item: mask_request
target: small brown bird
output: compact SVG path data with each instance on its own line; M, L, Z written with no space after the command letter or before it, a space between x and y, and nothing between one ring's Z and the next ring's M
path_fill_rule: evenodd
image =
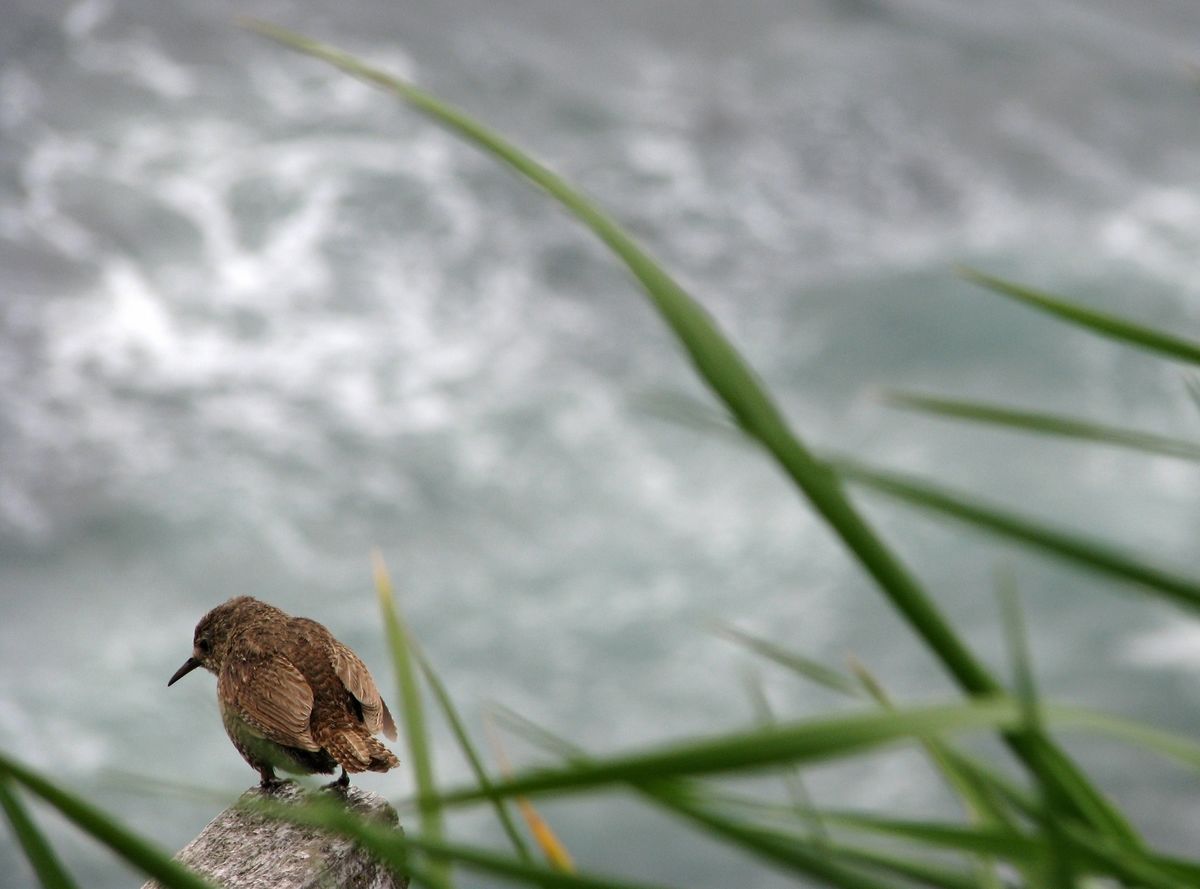
M400 762L374 735L381 732L393 741L397 737L394 721L363 661L318 622L291 616L273 606L243 595L214 608L201 619L195 629L193 653L168 681L168 687L199 666L218 675L218 701L225 729L241 756L259 772L264 790L278 786L274 768L298 774L332 773L339 764L343 770L333 786L348 786L349 772L388 771Z

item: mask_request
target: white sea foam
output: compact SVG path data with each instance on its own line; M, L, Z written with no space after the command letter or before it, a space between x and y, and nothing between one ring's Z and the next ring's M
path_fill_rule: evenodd
M137 723L148 761L190 766L249 780L221 733L209 686L157 698L197 615L222 596L251 591L330 622L331 611L377 647L365 551L377 541L392 555L411 618L468 707L494 697L611 747L746 719L735 681L738 653L691 628L713 612L837 663L848 648L871 651L901 688L922 690L931 680L848 556L755 452L647 422L629 409L631 394L692 385L673 345L627 279L579 227L484 160L366 86L270 46L200 62L105 1L84 0L66 15L62 82L17 58L0 69L0 122L15 131L0 229L16 274L1 314L0 536L24 554L37 587L6 565L4 595L74 613L126 626L92 651L96 680ZM1084 112L1066 122L1053 94L1023 87L1056 83L1057 60L1033 54L1016 77L1005 53L979 55L987 23L951 4L907 3L892 14L931 16L917 28L843 19L815 24L799 12L768 28L744 13L754 53L737 55L630 32L608 66L564 20L565 43L538 56L540 34L478 39L457 55L421 46L426 71L371 32L360 43L388 68L473 96L483 117L518 136L630 226L709 306L772 386L806 438L838 448L854 440L876 460L935 475L951 467L1019 502L1073 485L1065 517L1119 525L1103 508L1136 487L1138 534L1159 537L1164 553L1187 553L1189 470L1098 454L1071 459L1060 471L1023 463L1025 451L976 448L908 418L885 424L876 408L846 411L847 392L863 384L933 379L1157 423L1180 405L1134 385L1111 343L1051 354L1002 314L955 314L924 299L955 261L1035 259L1045 269L1117 266L1189 293L1199 211L1182 164L1160 159L1134 171ZM44 702L0 681L0 747L52 734L46 757L74 756L85 770L114 764L126 730L107 724L61 656L88 646L66 638L29 655L37 682L77 702L73 719L43 719ZM973 639L993 639L983 544L946 554L925 524L889 507L878 523ZM911 797L911 769L904 763L838 780L861 801L886 804ZM1127 653L1138 664L1196 645L1168 633L1134 638ZM769 690L786 715L809 711L807 693L770 676ZM110 607L130 598L158 604L153 633ZM1138 129L1144 98L1105 96ZM1014 41L1025 19L1008 9L988 13ZM561 81L542 72L578 52L579 71ZM1072 615L1038 611L1045 626L1070 634ZM162 722L161 709L188 705L197 720ZM486 75L464 86L454 70ZM1080 592L1064 581L1055 602Z

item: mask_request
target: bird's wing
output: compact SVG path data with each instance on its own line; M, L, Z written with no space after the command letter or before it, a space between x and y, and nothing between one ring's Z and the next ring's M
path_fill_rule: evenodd
M232 658L225 663L218 680L219 695L227 707L231 707L244 722L263 737L278 744L313 751L322 749L311 734L310 721L314 700L313 691L301 673L285 656L274 654L244 660Z
M397 736L395 723L366 666L351 650L330 636L330 655L332 664L336 674L346 688L361 705L364 724L372 734L382 732L388 739L395 740Z

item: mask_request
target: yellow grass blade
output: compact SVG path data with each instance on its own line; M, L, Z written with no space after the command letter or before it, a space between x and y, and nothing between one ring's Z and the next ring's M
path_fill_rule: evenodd
M549 864L557 870L569 873L575 873L573 857L546 821L527 798L523 796L516 796L516 802L532 836ZM506 752L490 718L485 716L485 727L487 736L502 775L511 781L514 773Z

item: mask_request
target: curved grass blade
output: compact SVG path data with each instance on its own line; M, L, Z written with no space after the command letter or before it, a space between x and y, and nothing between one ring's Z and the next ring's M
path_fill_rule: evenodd
M831 825L917 843L944 851L975 855L987 855L1023 868L1032 868L1038 865L1045 851L1045 838L974 826L966 827L929 821L918 821L881 817L858 813L823 810L819 814ZM1178 876L1193 873L1190 869L1171 872L1172 863L1163 861L1151 854L1145 855L1112 845L1105 837L1075 829L1060 833L1058 840L1062 845L1060 852L1070 851L1084 860L1086 872L1094 876L1107 876L1161 889L1183 889ZM1078 884L1072 875L1061 875L1067 882L1052 877L1056 882L1040 882L1033 885L1073 886Z
M572 856L549 824L525 796L517 796L515 800L530 832L549 864L557 870L572 872L576 870ZM485 725L488 737L505 779L511 779L513 770L500 738L491 722L487 721Z
M1131 746L1156 753L1167 758L1171 759L1200 772L1200 744L1190 738L1130 720L1092 711L1073 709L1063 725L1096 733L1124 742Z
M1196 886L1194 866L1184 869L1172 867L1170 862L1151 854L1130 853L1129 849L1115 844L1103 837L1063 825L1059 836L1077 856L1086 860L1099 872L1104 872L1128 886L1147 887L1151 889L1191 889Z
M0 753L0 780L10 778L49 804L75 825L94 838L136 869L154 878L166 889L217 889L213 885L171 858L169 854L157 848L122 826L111 816Z
M1195 373L1186 373L1183 377L1184 384L1187 390L1189 396L1195 406L1200 410L1200 376Z
M835 459L830 463L843 478L909 503L1039 549L1096 571L1132 582L1173 602L1191 609L1200 608L1200 581L1165 571L1121 552L1109 545L1067 531L1057 530L903 474L879 470L848 459Z
M0 807L4 810L14 833L43 889L75 889L75 884L63 866L44 834L40 831L23 805L15 794L9 778L0 778Z
M943 889L989 889L989 884L981 883L975 875L932 865L926 861L885 853L881 851L842 842L831 844L832 851L840 858L849 863L862 865L907 879L921 885Z
M894 887L892 883L880 884L872 872L879 871L890 876L898 876L939 889L979 889L978 884L965 874L930 865L926 863L846 844L806 839L761 829L724 816L708 808L674 798L651 789L650 793L661 806L685 817L709 833L740 846L751 854L782 869L823 880L827 885L843 887L882 886Z
M419 645L411 644L410 649L437 701L473 773L481 788L486 792L492 787L492 782L446 689ZM532 861L528 848L519 833L503 800L493 796L491 800L498 819L519 858L526 862Z
M954 748L937 738L929 737L921 739L921 743L934 767L961 802L968 818L976 824L1010 830L1012 826L1007 814L994 797L989 787L980 781L974 773L961 766ZM867 692L882 708L893 709L892 702L882 685L856 657L851 663L851 668ZM1002 883L996 871L994 859L981 855L974 863L979 889L1002 889Z
M654 784L644 789L659 804L692 822L707 832L734 843L758 857L790 871L821 879L825 884L840 889L896 889L892 884L883 883L874 877L837 862L830 856L828 846L772 833L722 816L695 802L686 788L669 784Z
M401 692L404 715L403 723L415 782L420 800L419 813L422 834L433 840L440 840L443 835L442 813L438 801L421 693L412 664L408 629L402 621L396 606L392 584L381 554L378 550L373 550L372 557L374 580L398 683ZM449 873L443 861L431 865L430 872L438 889L447 889L451 886Z
M1033 412L969 401L950 399L890 390L882 393L880 399L887 405L942 417L986 424L1055 437L1064 437L1124 448L1150 454L1200 462L1200 444L1160 435L1044 413Z
M751 368L720 330L708 313L610 218L557 175L467 115L404 82L345 53L268 23L246 20L244 25L290 48L319 58L351 75L388 90L447 129L496 158L549 194L585 225L618 256L641 285L649 299L683 347L698 375L724 404L739 427L760 443L840 538L896 608L964 690L972 695L987 696L1002 692L1002 687L959 637L901 561L867 523L842 490L840 480L811 454L791 428ZM1122 834L1133 845L1138 841L1133 829L1076 768L1070 793L1086 793L1077 810L1104 811L1105 828ZM1024 749L1019 740L1006 739L1020 758L1034 768L1038 752Z
M790 768L782 771L780 775L792 803L793 811L808 824L814 838L819 842L827 841L829 837L828 833L818 817L814 816L815 808L812 798L805 783L802 770L798 768ZM760 676L754 671L748 670L742 675L758 724L765 726L774 726L778 724L778 720L768 699Z
M767 830L742 818L730 817L728 813L740 809L759 816L765 811L776 817L786 817L789 825L795 825L796 808L747 800L703 785L686 777L637 784L634 788L657 805L687 817L707 832L777 867L810 876L818 875L814 868L832 864L836 871L822 870L819 875L832 879L858 879L857 873L845 873L840 864L863 865L941 889L980 889L980 885L965 875L875 851L833 842L827 837L801 838ZM508 709L499 707L498 715L512 730L534 745L577 764L591 763L585 751ZM701 806L704 817L698 817L696 809ZM817 861L823 853L825 861Z
M701 741L690 741L644 752L578 762L568 769L528 771L492 787L494 794L504 796L578 792L599 786L763 769L788 763L803 764L839 759L915 737L983 728L1011 729L1020 721L1017 706L1008 699L979 699L972 702L816 719L728 734ZM487 797L476 787L447 791L438 801L446 806L477 802Z
M745 433L727 413L683 392L659 391L645 394L635 400L634 407L648 415L667 422L699 432L744 444L748 441Z
M1006 570L998 574L997 594L1000 604L1005 639L1014 676L1013 684L1023 715L1022 733L1029 743L1045 750L1046 740L1026 630L1015 581L1010 572ZM1048 781L1038 772L1040 794L1043 801L1043 814L1039 821L1045 837L1041 845L1043 852L1039 866L1044 875L1029 882L1051 885L1072 886L1077 885L1077 869L1074 855L1062 835L1062 826L1069 818L1069 803L1060 789L1064 781ZM1046 768L1053 768L1054 752L1046 749L1043 761Z
M1041 842L1035 837L995 827L953 825L930 821L918 821L883 817L851 812L823 810L819 813L830 825L907 840L969 855L983 855L999 858L1012 863L1027 865L1036 863L1041 853Z
M1133 322L1119 316L1100 312L1063 299L1055 295L1025 287L969 268L960 268L959 273L967 280L1073 324L1112 339L1171 358L1200 365L1200 343Z
M795 653L773 642L751 634L727 622L715 621L708 625L713 633L787 669L829 690L851 697L862 698L862 691L854 681L837 670L827 667L819 662Z
M866 524L841 490L837 480L801 443L751 369L718 328L707 312L631 240L619 225L596 208L564 180L473 119L416 88L339 51L273 25L251 21L246 25L272 40L325 61L358 78L383 87L445 127L501 161L551 195L582 222L623 261L680 342L701 378L727 407L734 420L769 451L817 509L969 692L985 694L999 692L999 687L951 629L901 563Z

